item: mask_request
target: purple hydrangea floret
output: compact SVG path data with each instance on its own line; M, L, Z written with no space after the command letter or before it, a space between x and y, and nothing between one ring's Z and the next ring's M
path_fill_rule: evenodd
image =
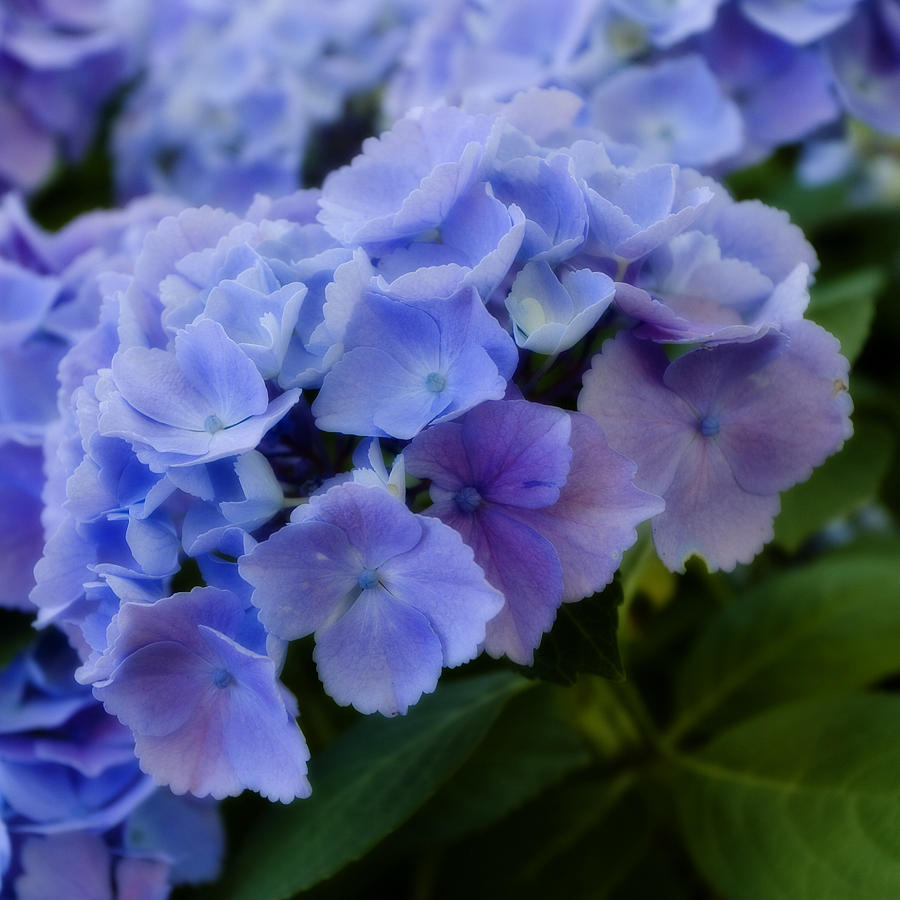
M88 688L77 683L72 674L78 658L57 630L46 629L27 652L18 656L0 672L0 871L3 898L45 900L50 897L167 897L172 884L214 879L219 871L223 848L223 830L215 802L181 799L158 787L138 766L131 732L103 710ZM172 843L170 829L181 830L183 846ZM109 893L111 867L114 871L119 894ZM191 858L187 864L182 855L188 847Z
M669 363L663 349L623 333L605 343L585 378L578 408L600 422L612 446L637 462L636 484L665 498L666 509L652 521L654 543L661 560L672 570L683 570L684 561L695 552L713 569L732 570L737 562L749 562L773 535L772 521L780 508L779 493L809 477L813 468L839 449L850 434L847 361L839 354L838 341L814 323L799 320L750 342L725 344L694 350Z
M474 289L469 288L445 298L418 301L369 291L356 309L346 330L344 355L325 378L321 390L312 407L319 429L355 434L411 438L426 425L456 417L481 401L502 398L518 358L513 343L488 312Z
M739 4L743 13L760 27L786 41L800 45L811 43L828 34L846 22L853 14L861 0L774 0L740 0Z
M245 208L259 191L279 197L299 187L305 158L318 128L339 121L347 99L372 90L401 49L411 3L382 0L353 1L305 0L301 8L290 0L238 1L231 3L149 3L150 30L147 68L116 122L113 145L120 196L130 197L150 191L174 193L195 204L210 203L237 210Z
M135 5L115 0L70 0L66 2L6 3L0 13L0 132L4 137L0 157L0 193L12 188L31 192L47 178L59 154L73 160L83 155L97 127L104 104L129 75L134 65L135 42L133 32Z
M278 682L274 661L266 654L259 624L249 619L243 602L228 591L207 587L164 598L152 604L125 603L116 616L108 649L92 664L79 670L79 679L90 683L107 710L131 729L135 738L135 751L143 766L158 782L169 786L174 793L221 798L252 788L271 799L285 802L310 794L305 768L309 753L294 720L296 710L293 699Z
M484 115L472 116L449 106L412 113L379 138L368 139L351 165L330 173L323 186L319 220L336 238L347 243L385 242L413 236L441 224L458 198L468 190L477 179L493 130L493 119Z
M363 713L402 714L424 694L434 691L443 666L456 666L475 657L485 637L485 625L501 608L501 596L484 580L484 574L457 533L440 522L413 514L387 489L350 483L331 488L294 512L290 523L239 561L240 574L255 587L252 599L267 630L287 641L314 633L316 645L314 656L325 689L339 704L351 704Z
M163 860L134 858L114 859L109 846L99 835L82 831L27 838L22 849L22 872L15 882L17 900L45 900L50 897L65 897L69 900L165 900L170 896L169 867Z
M416 438L404 453L408 472L431 481L432 507L427 511L457 530L472 548L490 583L504 594L505 603L499 615L489 623L484 647L492 656L504 655L528 665L543 633L550 629L561 601L577 601L606 586L618 566L622 551L636 540L635 525L662 510L662 502L632 485L633 463L609 448L601 431L587 417L571 415L554 408L515 400L483 403L459 421L432 427Z
M593 125L615 140L638 145L654 160L696 166L709 166L739 152L743 139L743 123L737 106L725 95L712 72L700 56L687 55L648 66L635 66L615 74L595 91L589 102ZM622 109L629 109L629 115L622 115Z
M900 12L891 0L871 0L859 3L856 15L826 41L827 54L833 72L838 93L849 111L875 128L896 136L900 133Z
M270 402L265 384L252 360L227 336L222 326L212 319L202 319L176 336L173 352L134 347L117 354L104 384L97 389L100 400L99 433L125 439L133 445L138 458L159 472L167 467L203 463L254 449L267 429L281 419L299 397L299 389L289 389Z

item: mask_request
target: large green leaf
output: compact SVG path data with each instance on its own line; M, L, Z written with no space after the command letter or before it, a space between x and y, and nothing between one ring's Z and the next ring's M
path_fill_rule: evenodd
M896 437L891 429L873 418L860 416L854 421L855 433L840 452L833 456L814 472L809 480L796 486L782 496L782 511L775 522L775 541L792 552L831 519L852 513L877 496L890 464L896 444Z
M669 736L679 737L705 723L738 719L774 703L853 688L900 671L900 566L893 551L861 550L821 560L770 579L738 597L713 618L692 649L676 677L677 720Z
M870 329L874 316L875 298L884 285L887 277L882 270L875 268L864 268L814 286L811 295L811 300L807 315L835 335L840 340L842 353L852 363L860 352Z
M617 681L623 681L625 676L617 642L618 608L624 598L620 581L617 577L605 590L576 603L563 603L558 611L556 620L551 631L545 635L534 656L533 665L530 669L522 668L523 674L563 685L573 684L580 673L594 674Z
M225 874L223 896L233 900L283 900L324 880L366 852L408 818L460 766L485 735L509 699L529 684L511 673L502 672L444 683L435 694L424 698L405 717L390 719L374 716L359 722L311 762L312 798L283 807L272 807L259 819L250 836L237 851L234 864Z
M672 780L684 837L695 863L726 900L894 900L900 896L900 697L886 695L857 695L810 701L780 708L747 722L721 736L699 754L677 758Z
M574 724L568 710L561 702L561 689L547 684L515 698L507 705L484 740L466 762L417 815L408 822L395 842L398 848L414 848L440 841L456 839L503 817L570 773L589 764L592 759L584 738Z

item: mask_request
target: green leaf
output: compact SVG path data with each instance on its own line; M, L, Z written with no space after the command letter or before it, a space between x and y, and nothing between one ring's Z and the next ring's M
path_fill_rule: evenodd
M469 832L484 827L525 803L567 775L589 764L592 758L583 738L560 701L560 689L546 684L514 699L500 715L486 738L468 760L420 812L409 821L394 844L399 848L418 848L429 843L456 839Z
M896 437L891 429L872 418L860 416L854 422L855 433L840 452L830 458L816 470L808 481L797 485L782 496L782 510L775 522L775 541L790 551L796 551L804 541L821 529L830 520L853 513L876 497L888 470L896 445Z
M425 697L405 717L390 719L373 716L359 722L313 760L309 771L314 795L285 807L271 807L260 819L237 853L233 867L224 874L225 896L231 900L283 900L324 880L364 854L409 817L457 769L481 741L509 699L528 686L528 682L509 673L501 672L443 683L434 695Z
M553 831L527 856L520 854L520 864L506 874L520 885L515 895L525 900L545 900L552 897L581 898L585 900L604 900L637 863L647 848L651 837L651 815L641 795L622 787L620 782L611 779L587 793L569 794L567 812L561 805L556 808L564 814ZM585 808L594 815L590 827L584 827L591 819L575 816L576 809ZM496 891L494 897L502 896L502 891ZM574 827L568 827L575 817Z
M617 642L618 608L623 598L621 582L616 578L605 590L576 603L563 603L558 611L556 620L551 631L545 635L534 656L533 667L520 669L527 676L565 685L573 684L580 673L594 674L617 681L624 681L625 675Z
M14 610L0 609L0 668L4 667L11 662L14 657L29 646L37 638L37 634L32 626L33 617Z
M767 580L742 595L713 618L694 646L676 676L676 703L679 713L669 735L671 741L707 722L733 721L778 702L809 696L846 691L900 671L900 570L895 552L862 551L836 555Z
M658 684L668 686L671 680L671 672L684 659L685 645L693 640L712 616L733 599L735 593L733 581L724 573L709 573L704 562L693 556L686 563L685 572L674 580L675 595L658 607L647 598L639 595L629 608L626 636L631 638L624 647L630 678L647 684L647 679Z
M824 699L780 708L727 732L697 755L678 757L672 781L684 839L697 866L726 900L896 900L900 895L900 697L884 695L859 695Z
M701 876L692 864L686 850L676 836L666 830L659 829L649 835L648 846L640 848L624 878L615 885L612 890L601 895L604 900L643 900L647 898L660 900L709 900L708 890ZM587 894L587 900L596 900L595 895ZM634 848L625 847L626 854Z
M811 301L806 315L835 335L841 343L841 351L852 364L860 352L871 327L875 309L875 298L885 285L886 279L885 272L877 268L864 268L814 286L811 292Z
M846 180L841 180L819 187L808 187L798 182L794 162L783 155L779 157L770 156L766 161L756 166L742 169L728 176L728 183L739 199L757 199L788 212L793 222L803 229L808 235L838 222L848 214L849 186Z
M622 588L624 609L626 613L632 602L639 593L643 593L656 604L662 605L670 600L676 589L677 580L675 575L667 569L659 559L654 550L649 521L638 527L638 540L633 546L624 552L618 573Z
M630 773L604 774L600 777L580 778L553 789L504 820L500 825L451 848L446 854L439 879L441 889L436 893L440 900L465 897L469 900L494 900L509 897L530 900L564 897L568 900L604 900L644 852L650 836L651 816L642 797L632 789L634 779Z

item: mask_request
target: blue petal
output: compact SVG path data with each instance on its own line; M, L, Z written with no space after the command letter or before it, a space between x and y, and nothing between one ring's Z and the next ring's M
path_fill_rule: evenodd
M406 603L395 599L383 588L365 590L341 618L317 633L314 656L323 685L331 697L340 705L352 705L362 713L380 712L384 715L404 714L423 694L432 692L437 684L443 663L441 642L425 615Z

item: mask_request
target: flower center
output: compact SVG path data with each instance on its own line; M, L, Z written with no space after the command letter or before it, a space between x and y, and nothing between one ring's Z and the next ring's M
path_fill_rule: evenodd
M478 509L482 502L482 497L475 487L467 486L460 489L456 494L454 499L459 509L465 513L472 513Z
M224 425L218 416L211 414L204 420L204 429L211 434L219 431L223 429Z
M234 680L230 672L225 669L219 668L214 671L212 677L213 683L218 689L223 689L229 686Z
M372 569L366 569L358 576L358 585L363 590L367 590L375 587L379 583L377 570Z
M707 437L710 437L718 435L720 431L720 424L718 419L712 416L705 416L700 421L699 427L701 434Z
M425 383L428 390L434 393L440 393L444 391L446 386L446 378L441 374L437 372L431 372L426 376Z

